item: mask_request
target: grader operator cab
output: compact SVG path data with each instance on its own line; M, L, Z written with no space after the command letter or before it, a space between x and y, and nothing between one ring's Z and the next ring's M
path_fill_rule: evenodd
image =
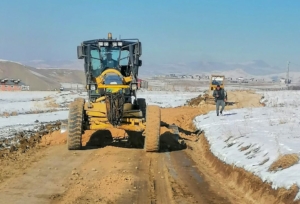
M223 90L225 81L225 76L223 75L211 75L210 84L209 90L212 91L216 89L217 85L221 85L220 86Z
M224 89L225 83L225 77L224 75L220 75L212 74L210 80L209 88L207 94L205 96L205 103L207 104L211 104L215 105L216 104L215 99L212 95L213 91L217 88L217 85L220 85L221 88ZM226 103L227 105L227 102Z
M99 39L82 42L77 48L78 59L84 59L84 69L86 76L86 87L88 95L88 100L81 98L76 98L70 105L68 123L67 127L68 131L67 145L69 150L78 150L82 148L81 138L85 130L107 130L111 128L118 128L133 132L139 132L144 139L144 149L149 152L157 152L160 148L160 134L161 112L159 106L151 105L146 105L145 99L141 98L137 98L137 79L139 67L143 64L140 58L142 54L142 46L138 39L113 39L110 32L107 39Z

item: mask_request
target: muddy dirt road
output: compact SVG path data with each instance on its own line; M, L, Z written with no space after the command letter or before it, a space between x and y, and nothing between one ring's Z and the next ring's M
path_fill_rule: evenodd
M220 179L214 179L208 166L201 167L201 156L194 155L192 146L181 145L172 140L166 128L162 126L161 131L163 151L159 153L145 153L143 149L137 147L131 148L122 142L98 146L108 141L113 136L122 136L125 132L118 130L93 132L88 130L83 137L84 150L78 151L68 151L65 143L67 135L55 132L45 137L37 147L33 148L24 154L18 154L0 159L1 164L0 177L0 203L55 203L163 203L213 203L217 204L238 203L255 203L242 196L238 189L228 189ZM206 105L196 108L188 107L170 108L162 109L162 124L170 124L174 123L179 126L180 137L188 140L188 144L198 142L200 135L194 129L192 119L196 116L214 110L214 106ZM258 106L260 97L254 94L247 94L240 92L235 94L244 100L240 100L239 107ZM238 108L235 106L227 108ZM240 97L242 93L245 97Z

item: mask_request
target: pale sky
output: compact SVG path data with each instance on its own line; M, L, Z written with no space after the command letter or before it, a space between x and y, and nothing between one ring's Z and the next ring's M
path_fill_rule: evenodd
M181 1L177 0L169 1L153 0L149 1L135 0L91 0L87 1L71 0L60 1L56 0L47 1L33 0L0 0L0 59L4 59L16 61L45 60L76 60L76 46L85 40L107 37L107 32L112 32L113 37L132 38L139 38L143 45L143 54L142 58L144 63L154 62L158 64L175 63L185 63L201 61L213 61L239 63L255 60L263 60L273 66L285 67L288 60L292 62L291 67L298 65L300 71L300 0L254 0L250 1L242 0L195 0Z

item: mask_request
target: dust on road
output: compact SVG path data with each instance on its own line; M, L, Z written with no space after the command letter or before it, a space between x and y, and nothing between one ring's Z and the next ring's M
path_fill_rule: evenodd
M66 134L53 133L44 137L37 147L30 150L25 154L16 155L17 164L11 159L1 158L0 162L7 164L0 170L0 203L112 203L214 203L218 204L237 203L256 203L244 196L238 188L228 188L221 176L214 177L211 173L214 167L206 162L203 154L197 150L198 143L201 139L199 133L195 129L192 123L193 118L200 114L204 114L215 109L213 105L202 105L198 107L165 108L161 110L162 125L173 124L179 125L180 137L187 141L187 145L177 144L169 136L167 128L161 127L163 152L157 153L146 153L143 149L126 145L121 142L109 144L112 136L124 136L125 132L120 130L100 131L95 132L87 131L83 137L84 150L78 151L68 151L66 145ZM233 100L239 100L237 104L225 108L229 109L252 106L253 107L262 106L259 102L260 96L250 92L228 92Z

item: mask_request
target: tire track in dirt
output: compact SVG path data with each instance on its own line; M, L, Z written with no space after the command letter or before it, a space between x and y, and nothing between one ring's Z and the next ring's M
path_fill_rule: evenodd
M65 151L65 149L61 146L55 146L50 148L45 152L45 156L39 161L34 164L27 170L23 171L23 174L15 178L10 180L10 182L0 186L0 203L14 203L18 204L29 203L49 203L49 197L54 195L61 194L67 189L63 185L65 181L69 176L73 168L81 165L83 161L89 157L90 151L86 152L79 152L75 154L72 152Z
M181 152L172 152L170 155L171 159L170 166L176 174L169 174L175 182L177 186L180 186L181 191L185 196L178 196L176 200L178 204L179 203L201 203L222 204L229 204L231 203L226 194L220 193L220 189L213 188L205 179L205 175L201 175L197 168L195 163L192 159L188 157L184 150Z

